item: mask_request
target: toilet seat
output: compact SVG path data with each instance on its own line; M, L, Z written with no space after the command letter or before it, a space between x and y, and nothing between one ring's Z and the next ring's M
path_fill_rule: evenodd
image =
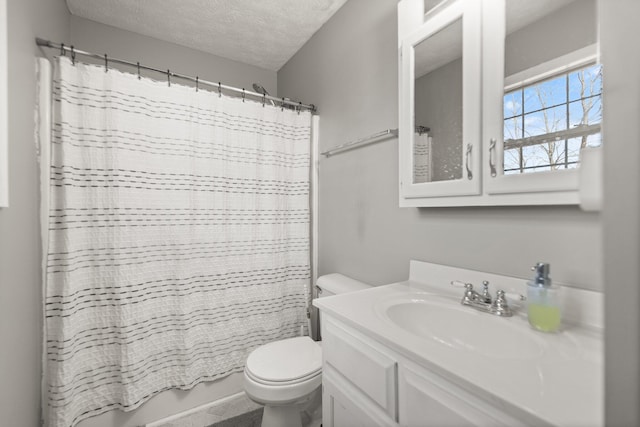
M279 386L292 385L304 382L309 380L321 374L321 370L313 372L306 376L299 378L294 379L287 381L271 381L260 378L256 376L249 370L245 368L245 375L253 381L260 384L268 386L272 386L276 387Z
M307 399L322 383L322 351L320 345L307 337L297 337L270 343L257 348L249 356L246 363L244 373L244 390L250 398L258 403L275 406L287 405Z
M321 374L322 362L322 351L320 345L308 337L304 336L286 339L266 344L256 349L249 355L245 367L245 371L248 377L259 383L272 386L293 384L306 381Z

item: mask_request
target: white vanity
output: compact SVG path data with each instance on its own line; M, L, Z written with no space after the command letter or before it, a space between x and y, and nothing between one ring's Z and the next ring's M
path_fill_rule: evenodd
M524 426L602 426L604 421L602 318L602 297L600 293L564 287L563 329L555 335L535 331L528 325L525 308L510 300L516 315L506 318L478 311L459 304L465 290L450 286L453 280L478 284L488 279L492 294L501 288L509 295L525 294L526 280L412 260L408 281L313 301L322 315L323 363L323 426L329 426Z

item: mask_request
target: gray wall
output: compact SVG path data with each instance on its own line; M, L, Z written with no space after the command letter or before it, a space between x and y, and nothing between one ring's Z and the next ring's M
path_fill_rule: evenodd
M36 36L64 40L68 39L69 14L64 0L8 0L9 121L9 174L10 208L0 208L0 423L4 426L38 426L40 417L41 310L40 249L38 205L39 186L34 139L35 69L34 56L40 53L34 42Z
M323 159L320 163L319 216L319 273L340 272L376 285L407 279L409 259L416 259L522 277L528 277L530 266L538 260L552 263L552 276L556 281L573 284L585 288L602 290L602 266L601 220L598 214L581 212L577 207L465 208L398 208L398 151L397 140L392 139ZM349 0L338 12L278 73L279 92L318 105L320 117L320 151L389 128L397 128L398 118L396 0Z
M505 50L506 59L505 66L505 75L511 75L536 65L565 54L577 49L597 42L597 31L596 0L577 0L533 23L508 35L506 39Z
M604 117L604 207L603 211L605 304L605 392L606 425L611 427L640 426L640 222L640 136L640 58L637 47L640 31L637 18L640 14L640 2L635 0L600 1L600 28L604 83L603 109Z
M230 60L185 47L109 26L71 15L70 28L71 40L78 49L99 53L106 53L110 56L134 62L138 61L143 64L163 70L168 69L183 75L198 76L202 79L216 82L220 81L224 84L253 91L252 83L259 83L271 94L277 94L277 74L272 71ZM163 75L152 72L147 72L142 74L158 80L165 79ZM136 73L135 67L120 66L125 71ZM191 85L187 80L173 80L177 83Z

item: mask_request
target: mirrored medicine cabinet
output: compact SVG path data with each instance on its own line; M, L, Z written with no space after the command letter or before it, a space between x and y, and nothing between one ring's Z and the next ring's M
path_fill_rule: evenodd
M594 168L582 161L585 150L596 150L602 143L602 68L598 61L597 18L596 0L446 0L434 6L432 0L427 0L425 17L410 29L404 28L414 0L400 0L408 4L398 7L400 59L400 109L399 126L400 168L400 206L527 205L580 203L580 186L589 180L582 178Z

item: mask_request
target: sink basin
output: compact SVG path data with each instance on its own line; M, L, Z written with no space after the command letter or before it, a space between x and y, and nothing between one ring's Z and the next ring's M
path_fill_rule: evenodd
M526 359L539 357L544 351L544 341L534 332L529 329L526 322L518 318L505 318L481 312L469 307L460 305L459 300L433 295L422 298L401 299L384 302L377 308L382 317L415 336L453 349L467 351L495 359Z

